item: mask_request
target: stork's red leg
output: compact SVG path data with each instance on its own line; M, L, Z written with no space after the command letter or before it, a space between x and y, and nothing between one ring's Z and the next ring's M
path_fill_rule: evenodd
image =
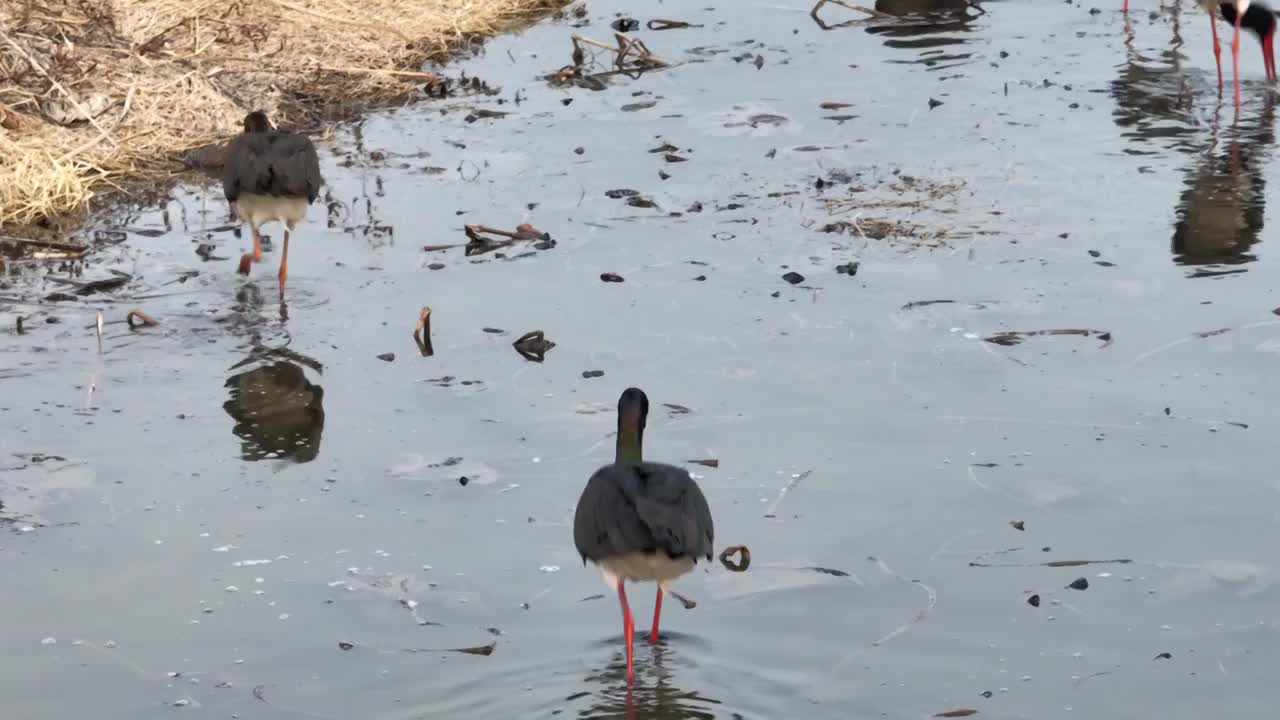
M657 590L654 613L651 632L649 638L650 644L656 644L658 641L659 621L662 604L663 594L663 590L660 585Z
M1219 89L1221 92L1223 85L1222 70L1220 56L1221 52L1219 38L1216 29L1216 20L1213 13L1209 11L1208 15L1211 24L1213 43L1213 48L1217 70Z
M278 274L279 282L279 290L282 298L284 294L287 272L287 265L289 244L290 232L286 229L284 232L284 239L283 244L282 259Z
M1123 3L1122 8L1122 12L1127 13L1128 0L1124 0Z
M262 255L260 236L257 227L251 226L254 243L254 250L252 254L247 253L242 255L239 267L239 273L249 275L251 263L261 261Z
M1241 25L1243 14L1238 14L1235 25L1232 44L1233 66L1234 96L1234 105L1238 112L1240 104L1240 90L1238 74L1238 60L1240 39L1239 41Z
M624 581L620 579L617 585L618 594L622 612L624 625L624 640L626 647L627 683L629 688L633 681L633 643L634 627L624 588Z
M1273 31L1260 38L1261 45L1268 81L1276 81L1276 73L1274 53L1274 40L1275 32Z

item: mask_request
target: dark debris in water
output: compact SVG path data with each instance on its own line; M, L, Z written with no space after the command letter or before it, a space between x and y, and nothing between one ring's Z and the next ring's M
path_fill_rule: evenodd
M719 555L719 560L724 567L730 571L735 572L744 572L749 568L751 560L751 553L747 546L743 545L732 545L724 548ZM733 557L736 553L740 558L735 561Z
M1039 608L1041 601L1041 597L1037 594L1033 594L1027 598L1027 603L1033 607Z
M1088 589L1089 585L1087 578L1083 577L1079 577L1067 586L1070 589L1081 591Z
M543 331L539 330L534 330L523 335L512 344L518 353L527 360L534 362L543 362L546 354L557 344L545 338Z
M1086 337L1095 337L1104 342L1098 348L1106 348L1112 344L1112 332L1077 328L1068 328L1066 329L1054 329L1027 331L1007 331L984 337L983 341L1007 347L1021 344L1025 338L1037 336L1062 335L1072 335Z
M1117 558L1115 559L1091 560L1060 560L1037 563L989 563L977 561L968 562L970 567L998 568L996 567L1013 568L1050 567L1074 567L1098 564L1129 564L1134 561L1130 558Z
M684 461L690 464L696 464L711 468L719 468L719 459L694 459Z
M804 569L837 577L848 577L851 575L848 572L837 569L819 566L809 566L802 568Z

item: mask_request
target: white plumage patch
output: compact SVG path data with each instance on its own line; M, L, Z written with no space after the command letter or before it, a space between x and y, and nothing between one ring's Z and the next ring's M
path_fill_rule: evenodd
M285 225L288 230L292 232L297 224L304 221L308 207L307 199L300 197L278 197L253 193L241 193L234 204L237 217L257 228L268 222L277 221Z
M637 552L614 556L600 560L597 564L606 584L611 589L616 591L619 579L634 582L656 582L665 590L668 583L690 572L695 566L693 558L685 557L673 559L661 552L651 554Z

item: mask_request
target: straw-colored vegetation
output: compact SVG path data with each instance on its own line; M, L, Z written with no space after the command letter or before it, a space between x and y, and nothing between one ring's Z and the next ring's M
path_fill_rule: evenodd
M170 173L181 153L235 133L246 111L265 108L279 124L306 125L348 117L362 109L404 102L424 95L423 62L442 59L462 43L502 31L566 5L567 0L0 0L0 226L21 226L83 212L94 195L128 180Z

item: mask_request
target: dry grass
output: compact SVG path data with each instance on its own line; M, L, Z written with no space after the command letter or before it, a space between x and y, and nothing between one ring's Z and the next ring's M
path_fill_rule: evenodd
M564 6L568 0L0 0L0 226L21 226L83 212L94 195L125 179L171 173L177 155L235 133L246 111L261 107L281 125L304 125L348 117L357 111L423 97L422 63L444 58L452 49L473 38L492 35Z

